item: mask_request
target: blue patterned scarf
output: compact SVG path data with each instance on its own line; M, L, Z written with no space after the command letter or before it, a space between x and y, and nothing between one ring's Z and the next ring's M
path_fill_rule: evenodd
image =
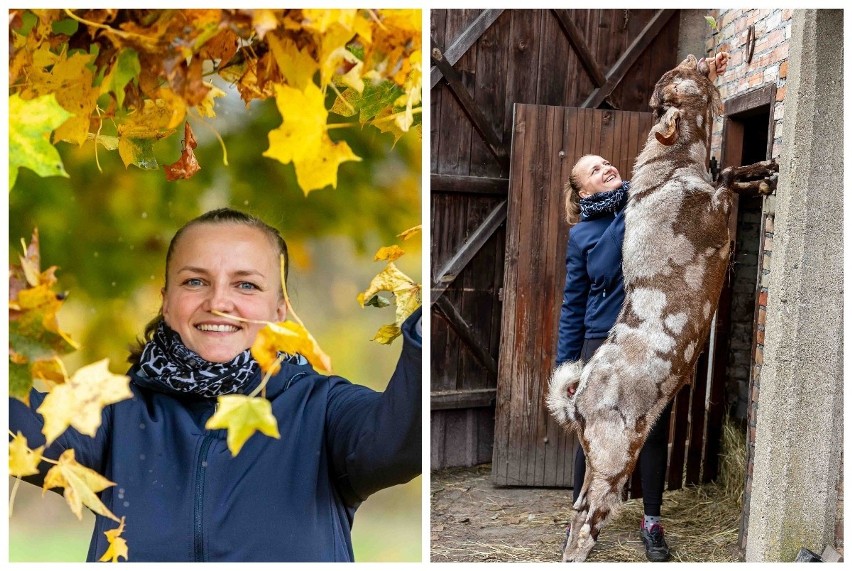
M630 181L623 181L620 188L609 191L596 193L579 201L582 219L587 219L596 218L604 214L615 213L621 210L627 202L630 185Z
M218 363L207 361L186 346L182 341L179 334L167 326L164 321L160 322L151 339L144 348L139 362L140 374L163 392L174 394L194 395L210 398L237 393L245 394L246 390L251 390L258 383L260 367L251 354L250 349L244 350L227 363ZM297 364L308 363L305 358L298 354L293 356L287 355L285 361Z

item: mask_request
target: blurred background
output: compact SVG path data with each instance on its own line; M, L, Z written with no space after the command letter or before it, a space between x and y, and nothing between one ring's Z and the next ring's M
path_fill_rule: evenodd
M412 130L394 144L393 137L370 127L331 130L333 140L344 139L363 160L340 165L337 188L325 187L306 196L296 184L293 167L261 156L268 147L267 133L282 121L273 101L253 102L249 109L227 85L217 85L230 94L217 100L216 119L189 118L199 145L195 152L202 170L191 179L167 183L163 170L125 168L117 153L98 148L99 172L93 142L76 148L62 142L59 147L69 178L41 178L22 168L9 197L9 263L18 263L22 238L29 242L34 226L40 231L42 269L57 265L58 287L69 295L59 315L60 328L83 346L62 358L70 374L81 366L109 356L112 373L125 372L127 350L159 308L166 248L174 232L187 221L208 210L228 206L254 214L281 231L290 249L288 289L293 307L331 359L334 372L354 382L383 391L401 350L401 337L388 347L370 341L379 327L394 321L394 307L361 309L355 298L385 266L372 258L379 247L398 243L407 253L395 264L415 281L421 283L421 233L403 242L395 235L421 222L421 137ZM60 496L22 482L9 523L10 561L85 561L94 519L89 513L79 522ZM420 476L408 484L379 492L363 504L356 514L353 537L356 561L421 561L421 480ZM182 132L157 144L160 165L178 160L181 149ZM224 152L214 132L223 137L228 165L223 164Z

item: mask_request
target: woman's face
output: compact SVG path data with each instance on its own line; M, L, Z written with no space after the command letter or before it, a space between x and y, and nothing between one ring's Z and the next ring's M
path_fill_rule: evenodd
M615 190L621 186L622 180L617 169L606 160L599 156L589 155L580 159L574 168L575 175L580 185L580 189L579 194L582 199L600 192Z
M186 346L208 361L221 363L230 361L241 352L251 346L258 332L265 325L236 321L216 315L216 311L251 320L282 321L286 318L286 306L281 289L278 251L267 234L261 230L247 225L227 223L207 224L202 223L188 227L176 242L167 270L167 286L163 291L163 314L166 324L178 333Z

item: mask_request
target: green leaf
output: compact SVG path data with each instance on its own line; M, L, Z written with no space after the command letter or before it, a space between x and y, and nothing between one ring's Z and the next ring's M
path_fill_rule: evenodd
M79 22L71 18L67 18L60 20L52 22L52 29L55 34L63 34L69 36L73 35L77 30L79 26Z
M9 189L13 188L20 167L28 168L40 176L61 176L68 177L58 151L50 142L50 133L73 115L58 105L53 94L43 96L25 101L16 94L12 94L9 99Z
M366 83L361 94L351 88L342 93L342 100L338 97L330 112L349 117L353 114L352 109L358 111L360 122L364 123L374 118L387 108L392 107L397 98L404 93L401 87L390 81L383 81L377 84Z
M137 52L129 47L121 50L114 65L112 70L102 86L101 93L111 92L115 94L115 98L120 108L123 105L125 95L124 90L126 85L133 79L141 73L141 67Z
M32 376L29 364L18 364L9 360L9 396L27 402L30 389L33 385Z
M714 30L718 30L716 19L711 16L705 16L705 19L708 25Z
M383 297L378 295L374 295L374 296L364 303L364 307L369 306L380 308L385 307L390 305L390 301Z

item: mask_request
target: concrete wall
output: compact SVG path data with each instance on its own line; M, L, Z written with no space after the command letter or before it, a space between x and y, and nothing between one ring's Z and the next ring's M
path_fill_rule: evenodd
M766 311L766 327L756 439L746 561L792 561L801 546L819 553L825 544L835 544L843 428L842 386L843 306L843 230L842 225L843 199L843 111L843 11L798 10L793 13L790 46L789 71L784 114L784 148L780 157L781 173L775 202L774 241Z

